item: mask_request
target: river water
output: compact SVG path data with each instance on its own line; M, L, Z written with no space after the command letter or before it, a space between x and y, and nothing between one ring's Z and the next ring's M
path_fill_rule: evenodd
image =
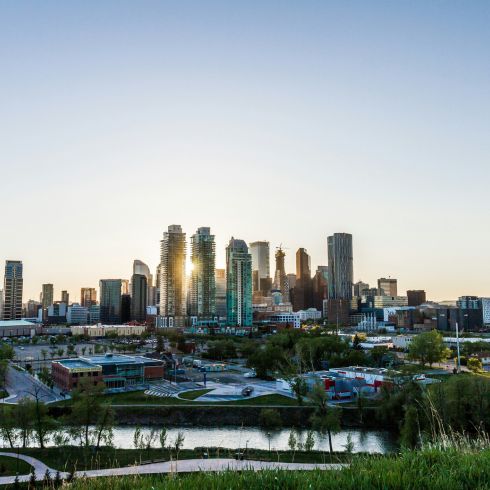
M269 432L256 428L227 427L223 428L195 427L173 427L167 429L167 445L172 444L175 440L179 431L183 432L185 438L183 448L190 449L197 447L246 448L269 449L269 441L271 450L287 450L290 429L283 429ZM333 447L335 451L345 451L350 437L353 447L353 452L384 453L396 451L398 447L394 436L391 432L368 430L364 431L363 430L343 430L333 436ZM118 448L134 448L133 439L135 427L128 426L114 428L114 446ZM329 450L328 438L315 432L315 450ZM306 431L298 431L299 440L304 442L306 435ZM141 430L143 434L149 433L152 428L143 426ZM7 443L0 438L0 445L6 447ZM157 436L155 447L159 445ZM30 446L36 446L33 442Z
M246 447L260 449L269 449L269 438L271 450L287 450L290 430L286 429L268 432L257 428L246 427L204 428L188 427L167 429L167 442L174 441L179 431L183 432L185 438L183 448L192 449L196 447L206 447L241 448ZM349 434L352 443L354 452L385 453L396 451L398 447L394 435L386 431L343 430L333 436L333 445L334 451L345 451L345 447L348 443ZM134 427L117 427L114 431L114 443L116 447L125 448L133 448L133 441ZM315 432L315 450L329 450L328 438ZM299 439L304 442L306 435L306 431L298 431ZM143 434L151 428L142 427Z

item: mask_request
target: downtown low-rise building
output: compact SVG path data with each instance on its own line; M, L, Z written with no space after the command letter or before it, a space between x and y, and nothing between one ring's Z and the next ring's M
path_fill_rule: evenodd
M109 334L115 334L120 337L139 336L144 333L146 329L146 325L135 325L131 324L119 325L108 325L99 324L95 325L74 325L70 327L72 335L77 336L84 336L94 338L101 338L106 336Z

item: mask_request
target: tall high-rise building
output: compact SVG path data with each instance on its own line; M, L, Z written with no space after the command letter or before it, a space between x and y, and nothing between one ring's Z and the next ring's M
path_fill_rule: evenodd
M23 265L21 261L17 261L7 260L5 265L4 284L4 296L3 319L6 320L16 320L21 319L22 315L23 276Z
M140 322L144 322L146 319L146 312L148 288L148 280L146 274L133 273L131 280L132 287L131 290L131 319Z
M41 299L43 310L48 308L48 307L54 303L54 288L53 284L43 284L42 286Z
M245 241L237 239L232 237L226 250L226 262L227 266L226 270L227 286L227 323L230 325L245 326L252 326L253 317L252 302L252 259Z
M53 284L43 284L42 287L41 297L41 301L43 313L43 321L46 321L48 317L48 309L54 302L54 288Z
M288 282L288 278L285 271L285 252L280 245L276 250L275 257L275 261L276 265L274 279L274 289L279 290L281 293L283 298L283 302L289 302L289 292L290 286Z
M336 233L328 238L328 255L329 281L328 285L329 289L329 299L345 299L349 300L352 298L353 286L353 256L352 235L345 233Z
M408 306L413 307L417 307L425 303L426 303L426 292L423 290L408 290L407 293L408 302Z
M353 293L355 297L361 297L361 296L366 293L363 293L369 289L369 284L362 281L358 281L358 282L354 284L354 293Z
M93 305L97 305L97 292L95 288L94 288L85 287L81 288L81 303L80 303L82 307L89 308Z
M145 307L151 305L153 305L155 300L154 297L153 277L147 264L139 260L134 260L133 265L133 275L142 275L146 277L147 290L145 294L145 298L146 303Z
M253 289L254 293L260 291L262 295L267 296L270 292L271 287L270 270L270 251L269 242L265 241L258 241L250 243L250 251L252 258L252 267Z
M61 302L65 303L68 307L69 303L69 295L68 291L64 290L62 290L61 293Z
M184 326L186 314L186 280L185 273L186 251L186 236L180 225L170 225L167 232L163 233L163 239L161 243L160 309L160 315L168 320L163 322L168 326L175 326L179 327Z
M397 279L389 278L379 278L378 281L378 296L386 296L397 297Z
M100 283L100 322L108 324L117 324L121 322L121 317L122 295L127 293L127 281L120 279L101 279L99 285Z
M4 303L4 293L3 289L0 289L0 318L3 319Z
M213 319L216 315L216 291L215 268L215 237L210 232L210 227L201 227L197 231L191 238L191 250L192 270L190 288L190 315L196 316L200 319Z
M299 248L296 254L296 284L293 291L293 310L296 311L307 309L313 306L311 268L311 259L305 248Z
M313 279L313 305L315 308L323 313L324 307L324 302L328 297L328 266L318 265L315 275Z
M216 314L218 318L222 319L226 318L227 311L226 310L226 269L215 269L216 300Z

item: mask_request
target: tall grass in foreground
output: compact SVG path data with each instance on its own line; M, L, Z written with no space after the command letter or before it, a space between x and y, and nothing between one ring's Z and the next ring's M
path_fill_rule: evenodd
M160 489L171 490L183 489L210 490L228 490L232 489L263 490L273 489L282 490L294 489L323 490L327 489L368 490L372 489L457 490L466 489L481 490L490 488L490 449L481 449L482 438L476 444L467 438L461 438L451 446L447 440L444 444L425 446L417 451L402 451L399 455L362 458L353 462L350 468L337 471L322 471L318 470L307 472L280 471L205 473L163 476L159 475L101 479L79 479L70 486L74 489L110 490L128 490L136 488L140 490Z

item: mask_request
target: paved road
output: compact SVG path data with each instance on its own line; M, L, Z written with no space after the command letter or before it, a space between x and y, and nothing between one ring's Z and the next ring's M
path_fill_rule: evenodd
M49 403L58 400L57 396L46 386L38 380L25 372L19 371L10 366L8 369L6 379L6 388L10 396L8 398L7 403L17 403L23 398L29 398L34 399L36 395L45 403Z
M235 471L258 471L268 469L277 469L293 471L308 471L317 469L324 470L339 470L349 466L342 464L322 464L265 462L249 460L245 461L238 461L233 459L217 458L215 459L193 459L169 462L155 463L118 468L84 471L74 473L77 478L86 477L91 478L100 477L148 474L184 473L205 471L212 472ZM39 460L28 456L18 455L19 458L34 466L37 479L42 480L47 468L53 478L56 474L56 470L49 468ZM13 484L16 477L0 477L0 485ZM19 482L29 481L30 475L19 475ZM0 452L0 456L10 456L16 458L18 454L5 452ZM69 474L60 472L61 478L66 478Z

